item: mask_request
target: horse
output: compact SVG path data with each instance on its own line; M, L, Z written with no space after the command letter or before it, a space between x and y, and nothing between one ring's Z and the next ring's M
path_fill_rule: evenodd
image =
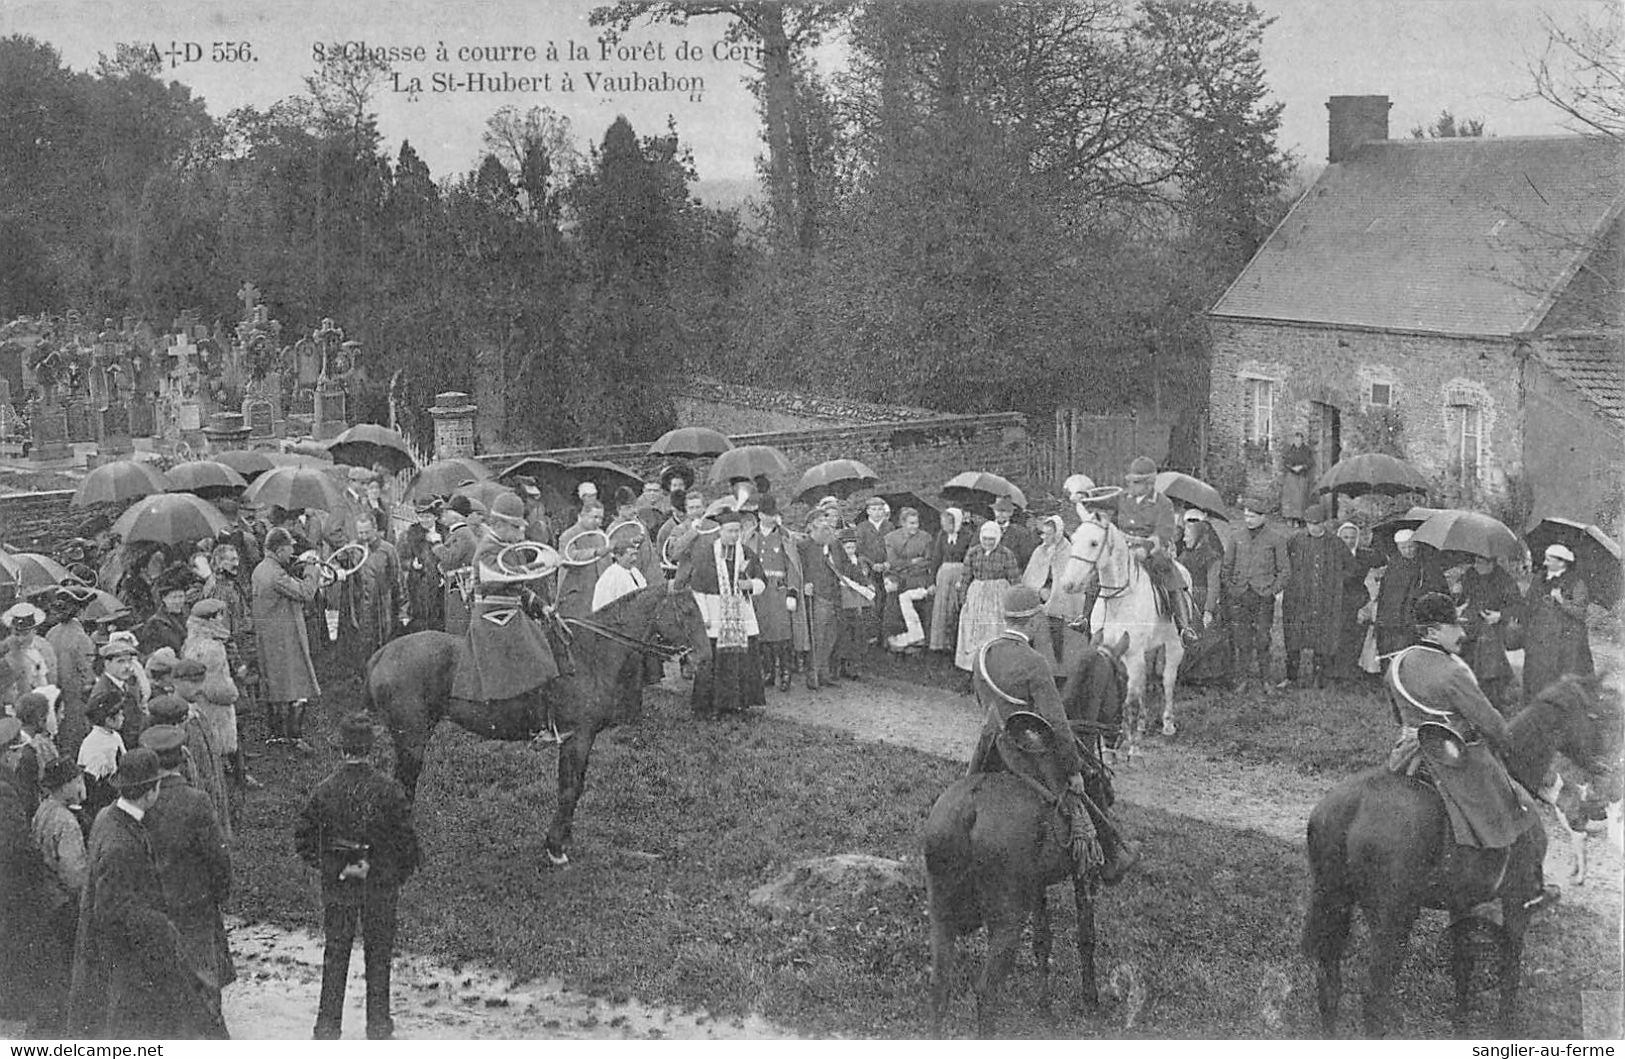
M1456 991L1453 1028L1464 1036L1470 1011L1472 968L1469 911L1477 904L1499 898L1503 921L1499 941L1500 1033L1517 1037L1522 949L1531 912L1522 898L1533 891L1548 843L1539 820L1518 839L1504 859L1499 852L1454 846L1442 800L1428 783L1377 768L1349 778L1329 792L1312 811L1307 830L1312 889L1302 940L1303 951L1315 963L1320 1024L1327 1037L1335 1033L1342 988L1341 965L1354 906L1364 914L1371 946L1363 1025L1367 1035L1379 1036L1392 1026L1391 991L1413 923L1423 907L1451 911L1452 970ZM1599 774L1610 771L1619 754L1622 724L1617 692L1604 701L1597 679L1570 676L1551 686L1509 722L1510 749L1506 762L1511 777L1529 790L1537 789L1557 750Z
M552 740L558 745L558 804L546 834L544 849L550 865L565 865L576 805L583 792L588 760L597 735L610 726L634 718L628 700L641 681L641 656L646 653L672 655L691 650L703 662L711 652L699 607L690 592L670 592L664 584L646 587L618 599L586 619L564 619L574 638L569 650L575 669L526 696L497 702L476 702L451 698L463 637L437 631L416 632L391 641L371 656L365 686L367 710L380 717L391 731L396 754L395 775L413 802L429 740L440 721L446 718L478 736L509 741ZM651 638L676 649L660 647Z
M955 939L985 925L988 931L988 957L976 984L978 1031L984 1038L994 1035L997 991L1012 965L1023 924L1031 916L1034 923L1034 950L1040 973L1039 1006L1048 1013L1051 1002L1049 975L1052 941L1047 889L1072 875L1082 984L1081 1001L1091 1009L1098 1004L1095 964L1094 879L1074 877L1068 836L1056 810L1056 799L1042 795L1027 781L1006 772L967 775L946 789L933 806L924 829L924 846L931 931L932 1037L940 1037L949 1002ZM1062 702L1075 732L1088 743L1120 726L1127 678L1122 661L1126 639L1108 648L1096 632L1087 650L1079 651L1067 670ZM1051 790L1065 786L1066 776L1051 776Z
M1159 647L1163 652L1162 674L1163 694L1162 735L1171 737L1176 734L1174 694L1178 671L1186 650L1172 614L1159 613L1155 588L1127 535L1116 526L1085 519L1073 534L1072 560L1085 566L1100 590L1090 621L1090 628L1103 631L1108 642L1126 633L1130 641L1125 659L1128 681L1122 753L1129 764L1146 727L1145 704L1148 658ZM1176 562L1175 567L1189 588L1189 574Z

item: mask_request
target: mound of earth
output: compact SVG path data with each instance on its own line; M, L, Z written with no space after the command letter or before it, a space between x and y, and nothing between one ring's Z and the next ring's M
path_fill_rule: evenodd
M835 906L845 906L857 901L923 889L924 883L920 867L910 862L854 853L846 853L800 861L788 870L749 893L748 904L772 914L792 913L804 914Z

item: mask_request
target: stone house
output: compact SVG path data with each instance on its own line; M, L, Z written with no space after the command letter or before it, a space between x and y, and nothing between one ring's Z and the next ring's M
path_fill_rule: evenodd
M1441 499L1461 506L1494 507L1516 489L1533 498L1535 513L1615 522L1625 441L1625 374L1619 301L1625 145L1599 136L1389 140L1387 96L1333 97L1329 103L1329 164L1211 310L1210 454L1245 459L1249 488L1268 488L1277 478L1280 451L1299 430L1316 452L1317 474L1347 454L1396 450L1434 479Z

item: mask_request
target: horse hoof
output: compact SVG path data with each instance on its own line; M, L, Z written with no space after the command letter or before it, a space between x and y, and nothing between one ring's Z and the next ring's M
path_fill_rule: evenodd
M568 856L563 852L556 852L551 849L544 848L544 852L550 866L557 867L567 866L570 862Z

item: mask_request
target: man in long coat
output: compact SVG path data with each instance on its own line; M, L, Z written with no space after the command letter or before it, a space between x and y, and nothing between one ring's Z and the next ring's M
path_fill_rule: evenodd
M469 625L470 602L474 580L473 560L480 536L467 517L473 508L467 496L455 496L447 504L441 515L441 523L444 528L444 542L434 545L434 554L442 576L444 588L443 601L444 631L457 636L466 635Z
M1417 635L1413 612L1416 601L1427 593L1448 591L1444 580L1429 557L1420 553L1420 545L1412 539L1412 530L1403 529L1393 534L1397 553L1389 559L1379 587L1376 603L1376 646L1379 656L1389 656L1417 641Z
M434 546L442 542L437 523L440 502L431 498L415 502L417 520L402 533L397 551L404 578L403 606L408 619L405 631L413 632L442 629L444 624L444 607L443 580Z
M302 742L303 721L308 701L321 693L311 659L304 608L316 598L319 587L317 566L311 563L298 578L290 570L295 555L292 535L280 528L267 535L266 555L252 575L253 596L252 604L261 679L266 690L269 727L272 739Z
M1307 528L1288 542L1290 574L1282 598L1283 629L1286 658L1286 685L1298 681L1302 653L1309 650L1313 657L1311 674L1314 686L1321 686L1335 662L1341 630L1344 575L1354 560L1347 547L1325 527L1323 506L1315 502L1302 509Z
M227 939L221 911L231 887L231 862L225 833L210 796L190 784L182 774L186 737L182 728L171 725L155 725L142 734L141 743L157 755L160 769L158 799L145 819L169 915L180 934L184 956L211 1007L219 1008L221 990L237 978Z
M776 498L769 494L759 498L758 529L754 543L766 584L764 592L755 598L754 604L760 630L758 646L761 650L765 684L776 684L781 691L788 690L794 661L793 652L807 649L806 612L801 596L804 579L799 548L781 519Z
M340 636L353 671L364 672L371 655L392 638L398 629L402 600L401 564L394 545L380 537L374 519L369 515L362 515L355 520L356 541L367 549L367 558L346 578L341 599Z
M889 519L889 505L879 496L869 497L865 507L865 517L855 526L859 557L863 560L868 572L865 579L875 592L868 626L860 631L862 639L877 643L881 642L883 614L888 596L884 580L889 570L885 539L895 528Z
M99 812L90 836L88 877L82 901L69 1004L69 1032L81 1037L180 1039L224 1036L224 1027L209 1012L200 985L186 961L181 934L169 915L146 818L158 799L159 765L151 749L139 748L126 753L115 778L119 799Z
M611 562L607 549L607 540L601 529L604 509L596 499L586 498L575 523L560 534L558 550L564 561L559 577L557 607L560 617L587 617L592 611L592 598L598 579ZM571 546L576 539L591 533L593 545L589 547L584 542Z
M98 679L93 667L97 648L80 621L80 613L94 597L91 589L65 586L56 590L55 599L59 620L45 638L56 654L61 698L58 704L59 720L55 740L58 750L71 759L76 757L78 744L90 730L83 710L89 694Z

